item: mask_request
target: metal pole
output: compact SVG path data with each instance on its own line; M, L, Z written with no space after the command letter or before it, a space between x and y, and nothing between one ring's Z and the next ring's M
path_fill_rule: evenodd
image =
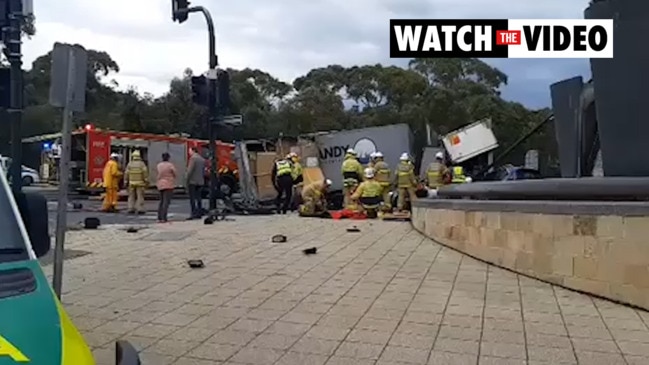
M9 34L7 47L9 52L8 57L10 64L10 80L11 84L10 93L10 106L8 110L11 123L11 151L12 163L10 167L10 173L12 185L12 189L14 193L20 193L22 185L22 156L21 125L23 109L23 84L21 43L21 32L23 17L21 0L9 0Z
M217 205L217 197L216 193L218 177L217 174L218 158L216 144L217 139L216 132L215 123L217 119L216 88L216 80L212 78L208 78L208 123L207 128L209 144L209 153L211 158L210 163L210 178L209 201L209 210L215 210ZM210 13L207 9L201 6L188 8L188 13L200 12L204 15L208 29L209 68L209 70L215 70L218 65L218 60L216 54L216 39L214 23Z
M53 280L52 285L56 294L59 299L61 298L62 286L65 235L67 228L67 213L71 150L71 142L72 144L71 131L73 113L70 106L74 97L75 73L75 62L74 49L69 45L68 72L66 102L63 113L62 142L60 160L60 181L57 214L57 220L55 240Z

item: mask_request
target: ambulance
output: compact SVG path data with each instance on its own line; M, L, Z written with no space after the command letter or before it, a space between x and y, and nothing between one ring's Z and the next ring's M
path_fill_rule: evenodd
M35 193L20 193L14 198L6 178L6 173L0 166L0 216L0 231L3 235L0 239L0 365L32 364L37 365L95 365L91 350L79 331L75 326L49 284L38 260L49 252L50 248L47 201L42 195ZM140 365L139 356L133 346L128 343L119 341L116 345L116 365Z

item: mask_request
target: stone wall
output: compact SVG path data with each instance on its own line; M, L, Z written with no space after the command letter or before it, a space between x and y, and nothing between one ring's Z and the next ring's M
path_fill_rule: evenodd
M614 213L601 215L588 214L582 203L566 204L560 209L547 209L551 202L538 202L539 213L532 212L534 203L523 203L527 208L522 211L515 211L516 202L504 202L501 210L492 202L460 201L448 202L437 200L416 202L413 208L412 221L415 228L434 240L477 258L551 283L649 309L649 215L638 215L638 205L633 209L636 216L625 216L618 205ZM571 205L575 209L579 214L569 213ZM602 211L602 205L592 210Z

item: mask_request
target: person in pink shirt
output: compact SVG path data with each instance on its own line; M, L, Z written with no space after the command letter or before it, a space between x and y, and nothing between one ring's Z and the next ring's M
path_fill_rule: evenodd
M176 183L176 175L177 177L175 166L170 161L170 155L166 152L162 154L162 161L157 166L157 188L160 193L160 197L158 211L158 222L163 223L168 221L168 211L170 203Z

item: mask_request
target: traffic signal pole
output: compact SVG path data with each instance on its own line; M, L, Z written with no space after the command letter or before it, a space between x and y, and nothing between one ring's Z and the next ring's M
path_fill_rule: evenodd
M10 104L8 110L11 126L11 152L12 162L10 168L10 173L13 193L20 193L22 185L22 152L21 127L23 108L23 76L22 69L21 32L23 21L22 0L9 0L8 15L8 27L3 30L6 50L4 50L10 64Z
M210 166L209 210L215 210L217 206L217 196L216 191L218 183L217 169L218 163L218 158L216 144L217 139L215 126L217 118L216 89L216 79L211 74L208 78L208 98L207 102L208 112L208 118L207 129L209 142ZM199 12L203 14L207 23L208 31L209 67L210 73L215 74L216 67L218 66L218 59L216 53L216 37L214 23L210 13L207 9L201 6L182 8L175 10L183 16L186 14Z

